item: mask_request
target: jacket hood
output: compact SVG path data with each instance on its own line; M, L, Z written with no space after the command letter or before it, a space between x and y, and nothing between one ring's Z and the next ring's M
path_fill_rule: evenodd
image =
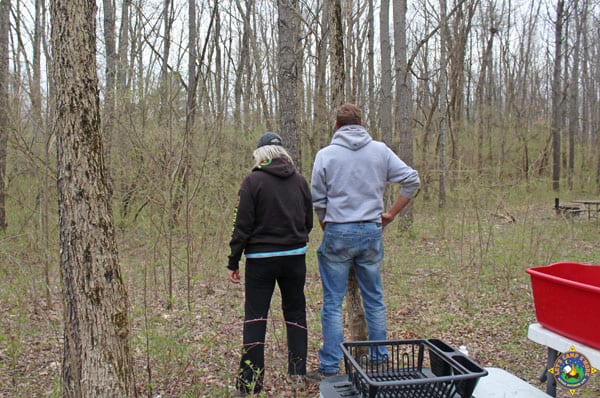
M291 176L296 173L295 166L286 159L284 158L275 158L264 162L254 167L252 171L261 171L277 176L281 178L287 178Z
M340 128L334 133L331 144L342 146L352 150L357 150L361 148L367 144L372 141L372 137L368 133L364 127L360 125L347 125Z

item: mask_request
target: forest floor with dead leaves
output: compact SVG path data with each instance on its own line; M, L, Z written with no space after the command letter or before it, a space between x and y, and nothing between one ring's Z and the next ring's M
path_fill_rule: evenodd
M477 213L468 209L453 215L438 213L416 218L410 233L391 227L386 232L386 259L382 270L388 315L388 339L437 338L455 346L466 345L472 358L482 366L503 368L540 389L546 388L539 380L546 360L546 348L527 340L528 325L536 321L530 281L525 268L563 261L599 264L598 220L568 220L557 216L544 205L536 204L510 210L510 217L497 217L497 212ZM167 309L165 264L149 258L142 238L122 236L119 243L121 264L129 293L131 326L131 346L137 390L141 397L229 397L232 393L241 350L244 285L233 285L226 279L226 249L214 249L227 244L226 236L208 247L193 267L191 280L182 264L174 268L172 309ZM15 251L3 250L0 274L4 282L0 287L0 397L60 397L63 324L58 270L53 270L50 305L40 290L38 265L24 244L10 243ZM319 397L319 385L311 384L302 392L286 382L286 338L280 299L277 289L272 302L265 351L266 360L264 397ZM306 288L309 341L309 371L317 367L317 352L321 341L320 326L321 288L315 254L321 233L314 230L309 247ZM573 396L600 397L600 375L596 374ZM559 388L558 397L571 397L570 393Z

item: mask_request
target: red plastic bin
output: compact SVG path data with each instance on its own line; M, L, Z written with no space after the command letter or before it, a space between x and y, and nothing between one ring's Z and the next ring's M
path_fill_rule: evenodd
M537 321L544 327L554 332L594 348L600 350L600 265L561 262L544 266L527 268L526 272L530 274Z

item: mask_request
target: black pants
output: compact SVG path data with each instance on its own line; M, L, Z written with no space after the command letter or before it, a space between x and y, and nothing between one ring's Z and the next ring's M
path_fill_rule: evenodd
M306 271L305 255L297 255L256 259L247 259L245 270L245 321L243 329L243 348L237 385L238 389L247 393L257 393L262 390L264 375L264 347L268 313L276 282L279 286L282 299L282 308L286 326L288 354L288 373L294 375L306 375L307 339L306 304L304 290Z

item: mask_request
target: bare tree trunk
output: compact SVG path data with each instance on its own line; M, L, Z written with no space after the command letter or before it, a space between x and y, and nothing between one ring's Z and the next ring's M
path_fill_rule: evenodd
M247 20L244 21L245 30L244 35L245 40L243 44L246 49L245 54L240 61L244 64L245 77L244 80L245 85L242 91L243 103L242 112L244 128L248 128L256 123L252 120L251 107L254 105L252 100L255 95L252 85L253 81L253 64L250 44L253 35L251 22L252 18L255 13L255 0L251 0L247 2Z
M116 75L116 83L118 96L117 101L123 101L124 90L127 86L128 74L127 76L128 66L127 57L128 53L129 33L130 26L129 23L131 3L131 0L123 0L121 11L121 23L119 32L118 55L117 53L118 61Z
M374 61L375 53L375 35L374 4L373 0L368 0L368 14L367 19L368 29L367 71L367 95L368 113L367 128L371 131L375 131L377 127L377 115L378 113L375 104L375 65Z
M132 81L132 74L129 67L128 56L130 33L130 18L131 0L123 0L120 12L120 19L121 23L119 28L118 45L117 54L115 54L115 98L114 121L110 125L123 126L129 122L128 118L134 112L132 97L129 90L128 80ZM130 181L119 178L119 174L123 175L126 171L124 169L113 170L113 181L119 180L123 194L121 200L121 213L124 217L127 216L131 202L137 189L138 183L137 178ZM119 147L122 143L127 142L127 135L131 133L122 128L118 128L119 134L112 136L110 143L111 147ZM135 47L134 43L130 47Z
M261 105L264 122L267 130L273 130L271 116L269 113L269 109L262 78L261 73L263 65L260 58L259 48L257 42L257 38L255 32L250 39L254 62L257 73L256 85L257 95Z
M569 120L568 125L569 148L568 161L568 186L569 190L573 190L574 178L575 140L576 136L579 131L579 81L580 75L579 71L580 63L580 46L582 31L582 21L579 1L575 0L573 6L576 29L576 35L573 53L573 64L571 76L569 108L568 117Z
M162 126L170 126L170 119L171 121L170 110L171 80L169 70L169 59L171 43L171 27L173 23L172 9L173 7L173 0L163 0L163 8L162 12L163 16L163 48L161 64L160 89L161 106L159 114L159 124ZM139 67L143 69L143 65Z
M247 69L249 65L249 56L250 24L251 11L253 7L254 0L246 0L245 5L245 11L242 7L239 0L236 0L238 11L241 14L243 22L243 31L240 46L240 56L237 65L234 87L234 108L233 112L234 120L234 126L239 129L243 129L244 127L242 121L242 101L245 97L243 91L244 75L249 79L250 73Z
M598 149L600 146L600 116L597 111L600 106L600 99L598 96L598 83L600 80L600 64L598 60L600 56L600 43L596 40L595 47L595 56L591 58L596 61L594 64L595 72L592 73L592 78L590 79L591 89L589 94L590 98L591 115L590 125L591 133L590 140L595 143L595 150L591 153L596 156L596 192L600 194L600 150ZM596 37L600 37L600 27L596 26Z
M552 138L553 160L552 187L555 192L558 192L560 188L560 174L561 166L560 162L561 148L561 130L562 126L561 113L562 89L561 91L562 63L563 31L564 17L564 0L557 0L555 27L555 47L552 86L552 111L551 132Z
M399 155L407 164L412 165L413 161L413 149L411 99L411 92L409 74L407 67L406 23L407 2L406 0L393 1L394 29L394 70L396 77L396 92L394 104L395 114L394 120L395 124L394 129L399 135L400 142L399 151Z
M595 112L590 108L593 103L593 84L590 65L591 60L590 55L591 50L589 42L588 27L588 17L590 0L584 0L583 10L581 16L581 27L584 33L581 38L581 53L583 60L581 64L582 91L581 102L581 122L582 142L587 149L583 155L584 163L590 159L590 154L592 145L591 136L591 115Z
M51 305L50 283L49 232L49 147L48 129L43 120L42 109L41 78L41 60L42 38L45 27L44 19L45 11L45 6L43 0L36 0L34 6L35 7L34 16L33 53L32 65L33 79L31 87L31 95L32 117L36 129L43 132L43 166L40 171L39 177L39 188L38 192L40 204L39 211L39 227L40 246L43 253L44 271L44 290L47 307Z
M320 38L316 38L317 42L317 57L315 69L315 92L314 105L315 133L316 139L313 139L316 145L312 148L315 153L321 146L325 146L330 139L329 117L330 113L328 109L327 102L326 76L329 35L328 20L328 9L330 5L329 1L325 0L323 3L323 10L321 14L321 24L322 34Z
M179 178L181 183L182 192L187 198L189 186L188 178L191 172L191 166L190 149L193 145L193 130L195 125L197 81L198 81L197 66L198 59L197 46L196 0L188 0L188 75L186 113L186 120L183 144L182 167ZM191 246L189 230L189 204L186 204L186 215L185 219L186 225L186 285L188 310L191 310L191 282L192 278L191 271Z
M441 28L440 51L440 60L439 103L439 128L438 147L439 183L438 204L440 208L444 208L446 203L446 138L448 122L447 77L446 67L447 65L448 47L450 39L450 35L447 18L447 0L440 0L440 18Z
M342 10L342 26L345 26L346 30L342 35L345 41L344 50L344 60L345 64L344 69L345 72L344 77L345 78L344 87L345 98L344 102L349 102L356 103L357 99L356 81L357 73L356 68L353 68L354 62L352 61L360 56L360 48L358 44L356 44L356 39L353 32L357 21L352 16L353 11L351 1L350 4L345 4L345 6Z
M379 25L380 29L381 69L380 102L381 103L379 113L380 118L379 122L381 133L381 139L388 147L393 148L394 126L393 120L392 81L391 50L389 24L389 8L390 10L389 0L382 0L381 4ZM395 199L393 186L387 186L384 193L384 206L389 208Z
M394 119L395 125L395 131L398 132L400 141L399 146L399 155L407 165L413 165L413 146L412 123L412 102L411 85L408 67L407 56L406 22L407 0L398 0L393 2L394 20L394 66L396 78L396 95L394 103L395 115ZM400 226L406 228L413 222L412 200L406 207L402 214Z
M9 46L10 14L11 4L10 0L2 0L0 3L0 231L4 231L7 227L8 223L6 217L6 172L7 150L9 131L9 104L8 97L9 93L8 89L9 79Z
M96 5L93 1L53 0L51 4L53 55L53 78L56 85L56 113L57 161L61 258L65 310L64 353L62 375L63 397L135 397L135 389L129 345L129 328L127 295L120 271L111 207L111 190L106 176L103 155L96 57Z
M103 0L104 16L104 38L106 54L106 68L105 72L106 80L106 87L104 95L103 139L105 153L104 158L107 171L110 175L112 137L116 106L115 100L116 78L116 69L117 59L115 29L116 24L115 19L115 11L113 3L114 0Z
M330 66L331 84L331 103L335 109L346 101L344 92L345 76L344 44L343 40L341 0L334 0L329 2L328 18L329 36Z
M478 173L482 173L484 166L483 145L484 147L485 134L492 134L488 130L487 121L489 117L489 109L491 105L486 99L486 95L491 89L487 83L491 71L489 71L490 67L494 36L496 32L495 28L491 27L489 35L484 52L483 53L481 65L478 82L476 88L476 99L478 107L478 120L477 118L478 134L477 145Z
M216 122L218 126L221 126L225 117L225 102L223 98L222 82L223 68L221 46L219 42L221 39L221 19L219 9L219 2L215 0L215 33L213 37L213 45L215 49L214 63L215 67L214 89L215 93L216 111Z
M465 103L466 100L465 93L471 91L464 86L469 82L465 82L466 76L471 74L465 72L465 66L470 63L466 58L468 53L467 48L472 28L472 21L480 1L481 0L462 0L458 1L454 1L454 7L447 16L453 15L451 22L449 20L449 26L452 31L452 37L449 43L448 54L448 66L449 80L448 78L449 101L448 105L450 114L448 121L448 130L450 141L450 159L455 162L460 158L459 147L459 133L461 130L463 115L470 108Z
M50 168L49 151L50 142L48 125L44 121L42 113L41 74L41 61L43 32L45 31L45 22L46 8L43 0L35 0L35 7L34 33L33 44L33 73L32 96L32 109L34 121L37 128L44 132L43 153L43 165L40 177L39 189L40 205L40 244L43 251L44 267L44 289L46 301L46 305L50 307L52 298L50 289L49 222L49 172Z
M390 38L389 29L389 0L382 0L380 12L380 37L381 59L381 83L380 90L381 104L379 112L380 118L380 127L382 134L381 138L390 148L393 146L392 141L393 134L392 115L392 83L391 60Z
M41 45L44 26L42 25L44 8L43 0L35 0L34 28L33 47L33 61L32 65L33 69L33 83L31 89L31 97L33 117L37 128L42 129L42 105L41 82Z
M420 109L423 115L424 123L422 129L422 136L420 152L420 159L421 169L419 173L419 177L421 181L421 195L427 202L431 197L429 186L430 176L436 169L435 163L439 163L439 158L440 154L435 158L430 156L431 147L433 142L438 142L437 137L442 133L434 129L435 123L441 121L435 117L441 97L442 82L438 81L437 87L430 87L430 81L423 79L419 79L417 83L417 93L420 93L421 98L416 100L416 107ZM423 76L431 76L432 72L431 60L428 54L430 54L430 47L428 41L423 43L420 57L421 61L420 69ZM447 51L449 44L444 41L444 31L440 37L440 72L444 71L443 57L441 52L446 45L446 59L445 63L447 66ZM435 31L436 27L432 29L432 23L427 17L424 22L423 32ZM429 7L428 3L423 2L422 8L425 15L430 15ZM441 21L444 21L442 10L440 8L440 15ZM444 195L440 189L440 196L446 196ZM444 169L439 171L444 174ZM444 91L442 95L448 95ZM432 3L431 7L436 7ZM439 67L435 64L434 68Z
M301 160L297 127L297 109L298 105L297 92L298 89L297 84L298 80L297 71L297 48L299 27L298 10L298 4L297 0L278 0L277 4L279 17L278 22L279 47L278 48L278 78L280 113L280 129L288 150L298 169L301 170Z

